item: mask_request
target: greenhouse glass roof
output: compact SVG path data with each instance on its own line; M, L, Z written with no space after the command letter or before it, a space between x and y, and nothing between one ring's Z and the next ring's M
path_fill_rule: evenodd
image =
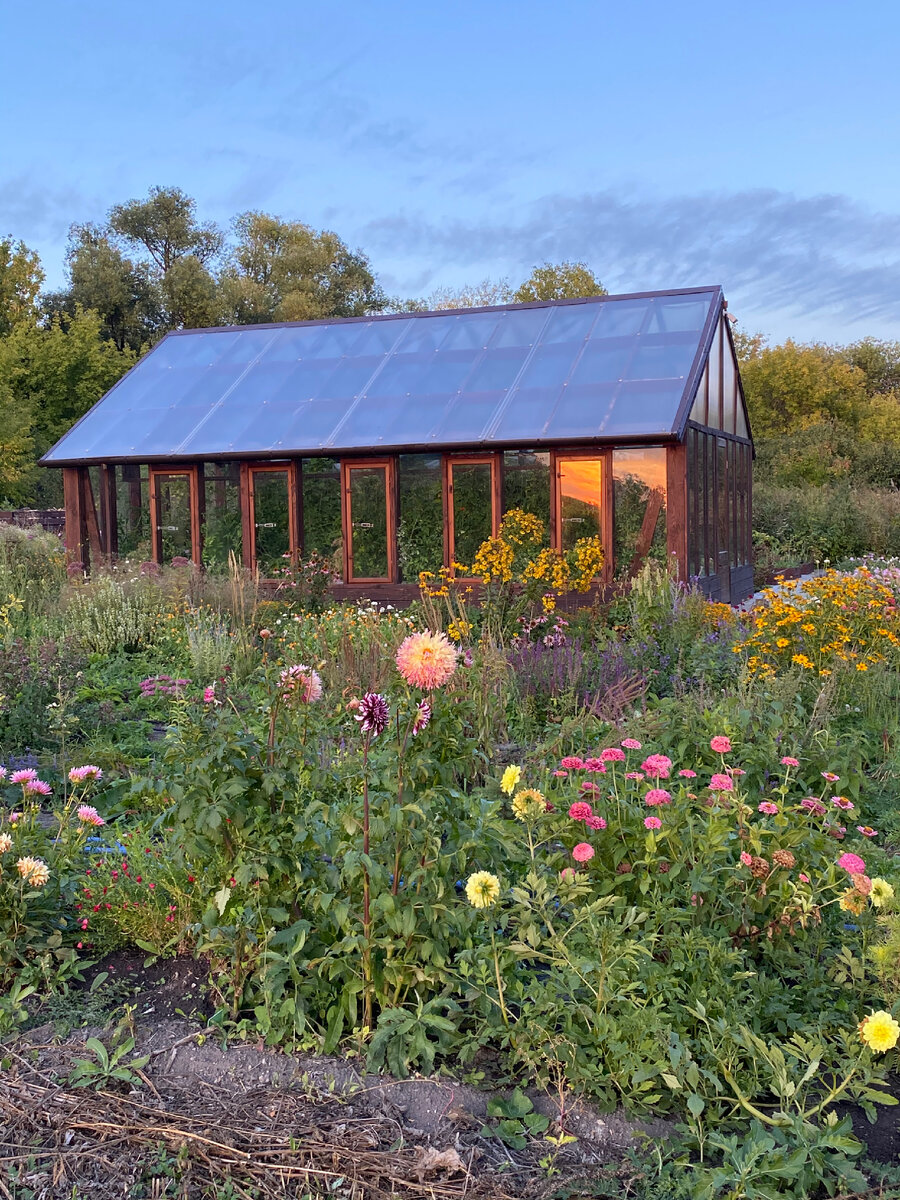
M686 419L722 303L719 287L498 307L262 326L215 328L169 333L42 458L47 466L92 461L148 461L454 447L485 447L679 435Z

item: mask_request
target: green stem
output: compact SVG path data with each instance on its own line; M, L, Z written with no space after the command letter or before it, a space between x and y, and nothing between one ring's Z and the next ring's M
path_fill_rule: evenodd
M495 974L498 992L499 1003L504 1023L508 1028L509 1020L507 1010L505 1004L505 999L494 932L493 923L491 920L490 927L491 942L495 969Z

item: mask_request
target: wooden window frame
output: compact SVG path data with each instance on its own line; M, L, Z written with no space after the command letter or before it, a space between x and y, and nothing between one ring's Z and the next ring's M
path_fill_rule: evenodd
M254 475L267 473L272 474L278 473L287 474L289 551L291 565L295 567L302 552L302 483L300 462L294 458L274 462L241 462L240 467L240 499L242 519L242 557L245 568L254 572L258 570L258 557L256 551L256 532Z
M455 578L455 526L452 471L455 465L488 465L491 469L491 537L498 537L502 515L502 450L483 453L444 453L441 458L442 494L444 517L444 544L443 551L444 565Z
M189 483L191 561L198 567L202 566L204 495L202 480L202 465L196 464L186 466L159 464L148 464L148 477L149 507L152 561L162 566L162 540L159 513L159 499L157 489L158 478L172 476L187 476Z
M563 553L561 505L562 499L560 475L563 462L583 460L592 460L601 462L601 492L600 537L604 552L604 564L597 578L599 583L605 586L610 584L614 577L613 489L612 462L612 447L599 448L555 449L551 451L551 496L550 545L558 551Z
M340 459L341 483L341 505L343 540L343 560L344 580L348 585L398 583L397 525L398 521L397 477L397 463L394 455L376 458L354 459ZM385 469L388 575L379 577L369 577L353 576L352 510L350 485L353 469Z

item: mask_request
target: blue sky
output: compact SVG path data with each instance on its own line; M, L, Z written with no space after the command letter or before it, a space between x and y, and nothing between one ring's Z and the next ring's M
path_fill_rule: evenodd
M585 259L612 292L722 282L742 328L810 341L900 336L900 75L896 63L900 7L889 0L723 3L645 0L517 0L383 0L129 3L0 0L0 235L13 234L40 252L51 287L61 284L68 223L101 219L112 204L145 194L152 184L178 185L197 198L200 215L224 224L237 212L257 208L332 229L365 253L390 294L414 295L487 277L520 280L541 260Z

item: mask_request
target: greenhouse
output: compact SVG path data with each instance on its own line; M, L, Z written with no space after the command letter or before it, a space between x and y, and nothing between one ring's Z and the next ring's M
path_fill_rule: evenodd
M335 597L369 597L401 603L416 596L419 573L445 567L463 576L483 541L497 534L503 513L517 507L542 518L548 544L565 552L583 537L600 536L607 555L598 588L629 580L647 558L674 556L682 579L695 578L709 597L735 602L752 593L751 538L752 441L722 289L711 287L473 309L173 332L140 360L41 460L64 471L67 557L85 567L125 554L164 564L174 559L210 567L235 557L264 578L314 554L333 564Z

